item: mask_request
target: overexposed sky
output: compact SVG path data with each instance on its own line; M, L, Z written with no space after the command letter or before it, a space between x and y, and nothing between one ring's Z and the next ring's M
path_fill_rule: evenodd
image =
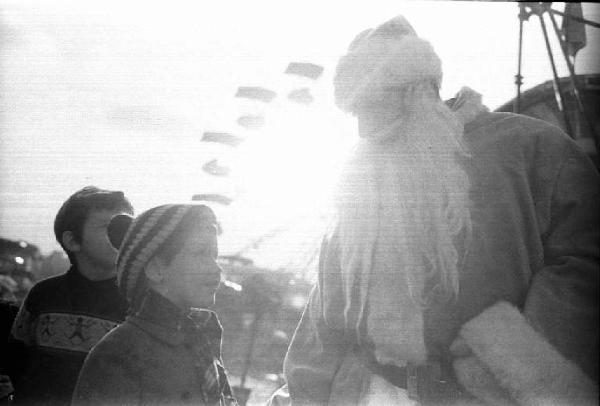
M345 2L339 1L165 1L161 2L83 1L0 1L0 237L23 239L38 245L45 253L57 248L52 231L53 217L63 201L74 191L87 184L125 191L138 211L166 202L186 200L196 193L224 192L236 199L230 208L218 209L224 225L222 252L235 252L266 232L311 221L326 199L343 156L355 138L355 122L333 106L331 81L336 62L356 33L403 13L421 36L431 42L444 63L443 97L450 97L464 84L484 94L484 102L493 109L514 97L514 77L517 65L518 5L504 2L394 1ZM525 24L523 73L525 90L552 77L537 17ZM577 73L598 73L598 29L588 28L588 46L578 54ZM283 74L289 61L307 61L325 66L324 74L316 82ZM238 86L264 86L279 93L270 104L254 103L233 97ZM199 142L204 131L229 131L247 139L237 150ZM235 168L230 179L203 174L202 165L215 157ZM264 114L267 125L260 131L243 129L235 121L245 113ZM290 90L308 86L317 100L310 106L297 105L285 98ZM600 21L600 7L585 3L585 18ZM567 71L559 57L558 70L563 77ZM556 10L565 6L554 2Z

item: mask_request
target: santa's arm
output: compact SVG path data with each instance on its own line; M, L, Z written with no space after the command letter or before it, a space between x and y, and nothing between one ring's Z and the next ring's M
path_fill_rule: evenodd
M293 405L315 405L328 404L332 385L335 375L347 351L349 344L342 331L331 327L324 316L324 301L322 291L324 272L331 276L338 270L339 263L329 250L325 241L321 248L319 268L319 279L310 294L308 303L294 334L284 361L284 374ZM337 299L341 299L341 293Z
M583 152L573 143L568 143L563 151L562 163L556 178L550 202L550 224L542 238L544 250L544 267L534 275L525 303L524 314L533 327L540 333L563 355L576 363L593 379L598 379L598 293L600 271L599 236L599 207L600 198L598 173Z

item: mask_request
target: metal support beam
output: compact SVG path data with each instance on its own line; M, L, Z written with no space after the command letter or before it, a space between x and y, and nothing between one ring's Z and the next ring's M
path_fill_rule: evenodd
M513 113L519 113L520 111L521 91L521 87L523 83L522 68L522 54L523 32L523 22L529 18L529 15L526 10L524 5L520 4L519 7L520 8L519 15L519 31L518 54L518 70L515 76L516 94L515 100L513 106Z
M582 18L566 13L561 12L550 8L549 10L548 10L550 14L556 14L562 16L560 17L571 19L596 28L600 28L600 24L593 21Z
M593 120L586 108L585 108L577 82L573 63L569 57L566 45L553 13L549 13L554 31L559 41L561 50L569 71L569 76L573 91L574 97L576 101L579 115L583 116L596 142L596 147L599 147L600 141L593 125ZM574 138L575 134L572 135Z
M553 74L553 80L555 91L555 95L557 99L557 103L560 111L562 111L565 124L565 130L569 136L574 137L574 136L565 103L566 99L564 95L560 86L560 81L558 76L554 59L552 51L550 44L547 30L546 25L544 19L544 13L542 12L538 14L549 58Z

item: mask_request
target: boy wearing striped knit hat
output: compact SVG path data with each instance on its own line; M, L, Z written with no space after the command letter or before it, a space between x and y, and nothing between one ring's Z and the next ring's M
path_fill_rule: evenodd
M111 243L118 248L117 267L119 288L130 304L130 314L124 323L103 338L87 357L73 397L73 404L173 404L238 405L230 388L220 354L222 329L215 313L205 309L214 303L214 295L221 278L221 270L217 264L217 222L214 214L208 206L192 204L172 204L152 208L134 219L125 215L114 216L108 230Z

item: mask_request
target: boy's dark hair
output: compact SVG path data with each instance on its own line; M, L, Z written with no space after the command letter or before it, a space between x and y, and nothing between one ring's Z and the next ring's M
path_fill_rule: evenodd
M127 213L133 215L134 211L131 204L122 191L114 191L101 189L94 186L86 186L73 194L65 201L59 210L55 218L54 225L54 231L56 239L68 256L70 260L71 264L75 264L74 257L70 251L66 249L62 241L62 236L65 231L71 231L76 242L81 242L83 226L89 215L92 210L119 210Z

